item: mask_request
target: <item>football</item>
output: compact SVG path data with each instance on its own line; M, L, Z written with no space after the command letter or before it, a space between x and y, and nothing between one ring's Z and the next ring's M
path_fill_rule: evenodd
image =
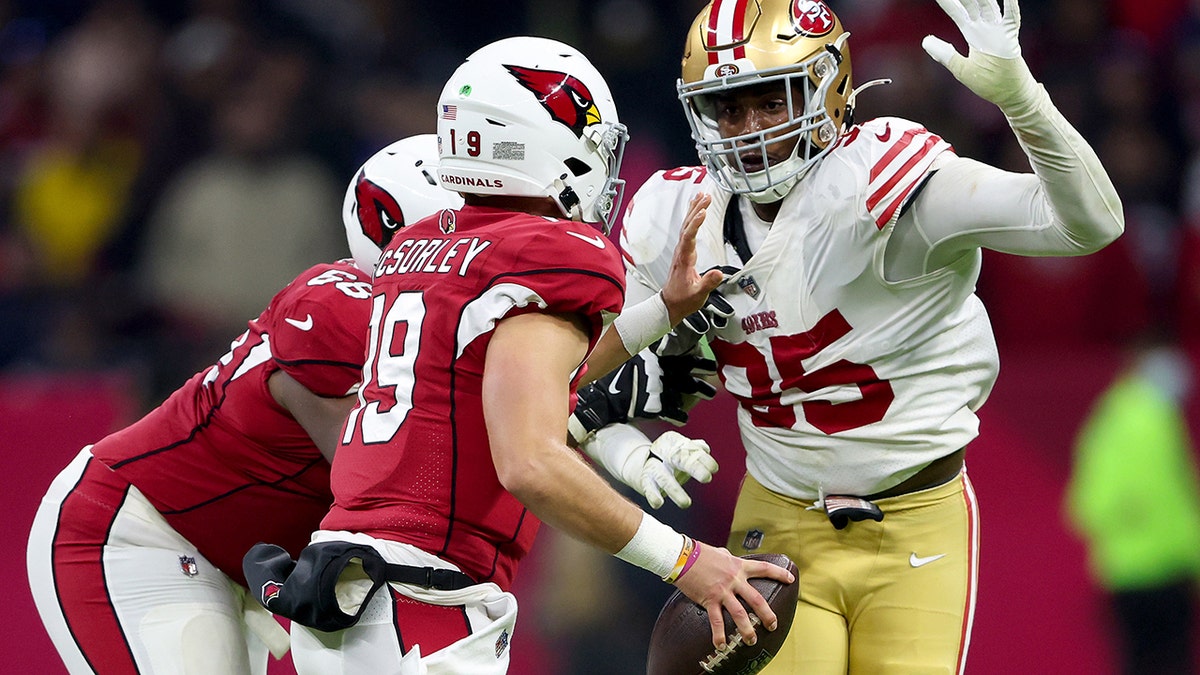
M797 603L800 580L797 567L787 556L780 554L750 554L744 558L767 561L790 570L797 580L788 585L765 577L750 579L751 585L760 592L776 614L779 624L775 631L760 630L758 616L749 612L759 638L754 646L744 644L729 613L722 610L727 634L727 648L715 650L706 610L677 590L668 598L657 619L650 638L647 665L647 675L704 675L708 674L749 675L759 672L778 652L791 627Z

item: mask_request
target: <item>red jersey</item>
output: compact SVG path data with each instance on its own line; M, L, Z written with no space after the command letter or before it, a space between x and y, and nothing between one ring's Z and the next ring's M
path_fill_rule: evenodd
M605 321L620 311L624 294L624 273L616 247L587 224L469 205L458 211L445 211L401 231L384 252L375 276L366 375L357 406L348 417L331 478L335 503L321 529L361 532L375 537L408 543L457 565L477 581L492 581L507 590L520 558L529 550L539 521L500 484L495 471L482 410L481 389L485 355L497 320L528 312L575 313L588 319L590 347L595 345Z
M258 541L277 543L297 557L330 505L329 465L300 424L272 398L266 380L281 369L317 395L337 398L353 392L361 378L370 305L370 278L347 260L310 267L276 295L263 313L252 321L217 364L195 376L143 419L95 444L91 454L139 489L171 525L222 571L243 584L242 557Z

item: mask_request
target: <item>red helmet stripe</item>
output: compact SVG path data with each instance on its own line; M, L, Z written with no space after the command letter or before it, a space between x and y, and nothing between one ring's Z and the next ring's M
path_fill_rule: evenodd
M727 62L733 59L745 57L745 48L743 44L733 48L732 52L720 49L720 46L740 42L745 39L745 17L749 0L713 0L709 15L704 37L704 43L707 49L708 64L715 64L719 62Z
M739 43L745 41L745 18L747 10L746 4L748 0L737 0L736 5L733 20L734 18L732 42ZM745 58L745 48L744 44L740 44L736 48L735 46L733 55L735 59Z
M708 23L705 33L704 39L704 43L707 48L708 63L711 65L717 63L717 54L714 50L717 43L718 19L722 5L725 4L722 0L714 0L709 12Z

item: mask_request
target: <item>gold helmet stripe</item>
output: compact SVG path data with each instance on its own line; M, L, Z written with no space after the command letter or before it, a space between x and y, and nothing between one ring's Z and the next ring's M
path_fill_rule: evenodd
M709 64L725 63L738 59L745 58L745 22L748 0L714 0L709 14L707 29L705 33L705 44ZM734 44L732 51L727 48Z

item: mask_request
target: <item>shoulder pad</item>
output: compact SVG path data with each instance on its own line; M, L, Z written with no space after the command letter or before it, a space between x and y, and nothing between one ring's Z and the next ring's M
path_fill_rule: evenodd
M953 148L940 137L915 122L895 117L884 117L871 120L853 127L840 139L834 151L840 159L863 174L860 184L864 185L865 206L880 229L886 226L899 212L917 186L925 180L934 162L944 152L953 152Z

